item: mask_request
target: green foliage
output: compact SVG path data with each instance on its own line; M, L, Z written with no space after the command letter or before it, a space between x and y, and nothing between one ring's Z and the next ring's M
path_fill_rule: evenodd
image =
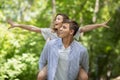
M34 55L35 54L28 53L24 53L20 56L16 55L12 58L11 59L7 59L7 61L1 65L0 72L0 79L2 80L6 79L13 80L29 80L28 77L33 80L36 80L34 78L36 77L35 72L37 75L37 69L36 65L37 66L38 59L39 58Z
M38 70L38 61L40 54L41 51L45 41L43 39L41 36L41 35L35 33L31 33L27 31L21 31L21 29L8 30L6 27L4 28L5 25L1 25L0 30L1 31L0 34L1 34L0 37L1 38L0 43L0 67L1 65L0 70L0 80L8 79L9 80L30 80L28 79L36 80L36 78Z

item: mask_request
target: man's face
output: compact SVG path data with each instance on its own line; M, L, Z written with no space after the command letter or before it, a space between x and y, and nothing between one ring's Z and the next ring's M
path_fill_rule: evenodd
M73 30L70 30L69 26L71 26L67 23L63 23L61 28L60 28L58 36L61 38L69 37L69 36L73 35Z

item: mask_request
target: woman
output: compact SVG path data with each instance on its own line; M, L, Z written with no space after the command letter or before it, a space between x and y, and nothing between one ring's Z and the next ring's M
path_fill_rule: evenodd
M53 26L54 25L52 28L40 28L30 25L19 24L14 22L10 20L8 20L8 23L12 26L8 28L11 29L9 28L13 28L17 27L27 30L32 31L37 33L41 33L45 39L46 40L49 38L53 39L57 37L57 33L56 35L57 31L57 29L59 29L61 27L63 20L68 19L69 19L68 16L67 16L64 14L57 14L54 20ZM91 31L92 30L100 27L104 27L108 28L110 27L106 25L108 21L100 24L93 24L84 26L79 29L78 34L82 33L83 32Z
M54 20L53 27L51 28L39 28L31 25L27 25L15 23L13 21L9 20L8 19L8 23L12 26L8 29L18 27L24 29L35 32L40 33L41 33L46 41L48 41L48 40L57 38L58 31L61 26L63 21L67 19L69 19L69 17L64 14L57 14ZM79 38L79 34L83 32L85 32L101 27L109 27L105 24L107 24L107 22L103 22L105 23L97 24L87 25L81 28L80 28L75 37L76 38L78 39ZM47 68L45 67L39 72L38 76L38 80L45 80L45 79L47 75ZM88 75L87 74L84 70L85 69L80 69L79 75L78 78L80 79L81 77L81 80L87 80L88 79Z

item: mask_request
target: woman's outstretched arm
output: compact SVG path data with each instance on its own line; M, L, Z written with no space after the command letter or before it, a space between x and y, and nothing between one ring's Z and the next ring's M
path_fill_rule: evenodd
M109 20L105 22L100 24L93 24L84 26L80 28L80 32L85 32L89 31L102 27L108 28L110 27L106 24L110 21Z
M17 27L30 31L37 32L37 33L41 33L41 29L37 27L30 25L20 24L16 23L11 20L7 20L7 22L12 26L7 29L9 29Z

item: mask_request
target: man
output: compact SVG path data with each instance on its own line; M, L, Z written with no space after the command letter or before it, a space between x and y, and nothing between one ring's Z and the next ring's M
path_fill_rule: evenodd
M41 54L41 56L39 62L39 68L41 71L46 64L47 64L48 69L47 73L48 71L47 77L48 75L48 80L75 80L77 78L81 65L85 71L88 72L88 54L86 48L81 45L81 44L74 40L74 36L78 30L79 29L78 25L75 21L65 20L63 23L61 29L60 27L59 35L57 35L61 38L54 39L50 41L47 43L46 44Z

